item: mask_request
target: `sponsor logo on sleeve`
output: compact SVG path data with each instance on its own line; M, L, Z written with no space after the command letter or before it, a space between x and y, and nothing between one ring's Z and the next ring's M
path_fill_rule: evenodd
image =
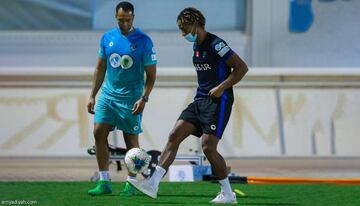
M230 47L225 44L224 42L221 42L215 45L215 49L218 53L218 55L222 57L229 51L230 51Z
M230 52L230 48L227 46L225 46L225 47L221 49L218 53L218 56L219 54L222 58L229 50Z
M156 61L157 60L156 55L157 54L152 54L151 56L151 60L154 61Z
M221 42L215 45L215 49L216 51L220 51L222 48L226 46L224 42Z

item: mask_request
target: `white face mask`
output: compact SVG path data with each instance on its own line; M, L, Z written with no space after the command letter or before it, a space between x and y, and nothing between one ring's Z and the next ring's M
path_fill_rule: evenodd
M186 35L184 37L187 41L192 42L196 42L197 38L197 35L196 30L194 35L190 32Z

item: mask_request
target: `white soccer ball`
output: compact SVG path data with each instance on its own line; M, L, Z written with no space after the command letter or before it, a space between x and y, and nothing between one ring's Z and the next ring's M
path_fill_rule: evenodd
M147 169L151 160L151 156L143 149L139 148L132 148L126 153L125 158L125 163L127 168L129 172L135 174L140 173Z

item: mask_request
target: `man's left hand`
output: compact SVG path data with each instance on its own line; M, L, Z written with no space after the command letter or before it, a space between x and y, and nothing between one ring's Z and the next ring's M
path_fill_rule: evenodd
M216 87L215 87L209 91L208 95L213 98L220 98L223 92L223 90L218 86Z
M140 114L143 110L145 106L145 102L142 98L138 100L134 105L132 111L132 113L134 116Z

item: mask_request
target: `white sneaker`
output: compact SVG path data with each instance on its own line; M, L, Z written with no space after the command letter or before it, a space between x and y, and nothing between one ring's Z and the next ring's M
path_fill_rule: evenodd
M232 195L227 195L223 192L219 192L217 196L212 200L211 199L210 203L217 204L236 204L238 203L236 198L236 194L233 192L232 191Z
M148 196L155 199L156 198L157 198L158 187L155 187L151 185L148 179L140 180L132 179L128 179L127 182L128 182L137 189Z

